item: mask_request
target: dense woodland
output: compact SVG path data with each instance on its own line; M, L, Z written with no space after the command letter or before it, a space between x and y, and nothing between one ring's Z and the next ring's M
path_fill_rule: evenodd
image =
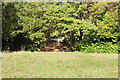
M120 25L119 27L120 17L119 13L120 7L120 3L118 2L35 2L5 2L3 3L2 4L2 49L4 51L14 51L27 50L25 51L34 50L34 52L37 48L41 48L46 47L51 39L58 39L62 36L66 37L65 38L64 43L69 45L74 51L86 52L91 53L89 52L96 53L116 53L120 52L120 47L119 49L120 43Z

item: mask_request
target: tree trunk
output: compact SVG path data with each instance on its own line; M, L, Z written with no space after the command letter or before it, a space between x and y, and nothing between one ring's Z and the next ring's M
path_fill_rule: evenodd
M83 38L83 33L81 29L80 32L79 40L82 40Z

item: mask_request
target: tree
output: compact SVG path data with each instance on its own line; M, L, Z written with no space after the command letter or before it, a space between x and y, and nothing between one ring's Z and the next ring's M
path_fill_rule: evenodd
M15 3L10 3L6 2L8 3L3 3L3 42L8 43L3 45L11 48L12 49L16 48L18 45L18 49L22 48L20 47L25 47L29 45L34 46L37 44L37 47L41 47L41 45L48 45L50 40L53 38L60 38L60 36L65 36L65 40L64 43L69 44L73 49L75 48L75 44L81 42L89 42L90 44L103 41L106 42L111 42L116 43L118 42L120 38L119 33L120 35L118 23L119 19L118 14L118 9L119 5L118 3L96 2L87 3L83 2L64 2L63 4L59 4L59 2L41 2L37 3L35 2L33 3L29 2L21 3L23 2ZM18 44L17 45L17 46L14 45Z

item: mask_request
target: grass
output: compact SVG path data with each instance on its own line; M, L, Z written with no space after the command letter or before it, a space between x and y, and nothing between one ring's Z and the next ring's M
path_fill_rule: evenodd
M36 52L15 52L10 54L8 53L3 53L2 58L3 63L2 64L2 74L3 78L117 78L118 76L118 54L91 54L93 53L88 54L71 52L57 53L46 53L40 52L42 53Z

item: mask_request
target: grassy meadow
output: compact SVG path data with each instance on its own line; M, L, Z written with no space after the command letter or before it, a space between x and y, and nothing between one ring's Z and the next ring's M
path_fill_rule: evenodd
M53 52L18 52L15 52L11 53L3 53L2 56L2 74L3 78L117 78L118 76L118 54L96 54L88 53L88 54L76 52L57 52L59 53Z

